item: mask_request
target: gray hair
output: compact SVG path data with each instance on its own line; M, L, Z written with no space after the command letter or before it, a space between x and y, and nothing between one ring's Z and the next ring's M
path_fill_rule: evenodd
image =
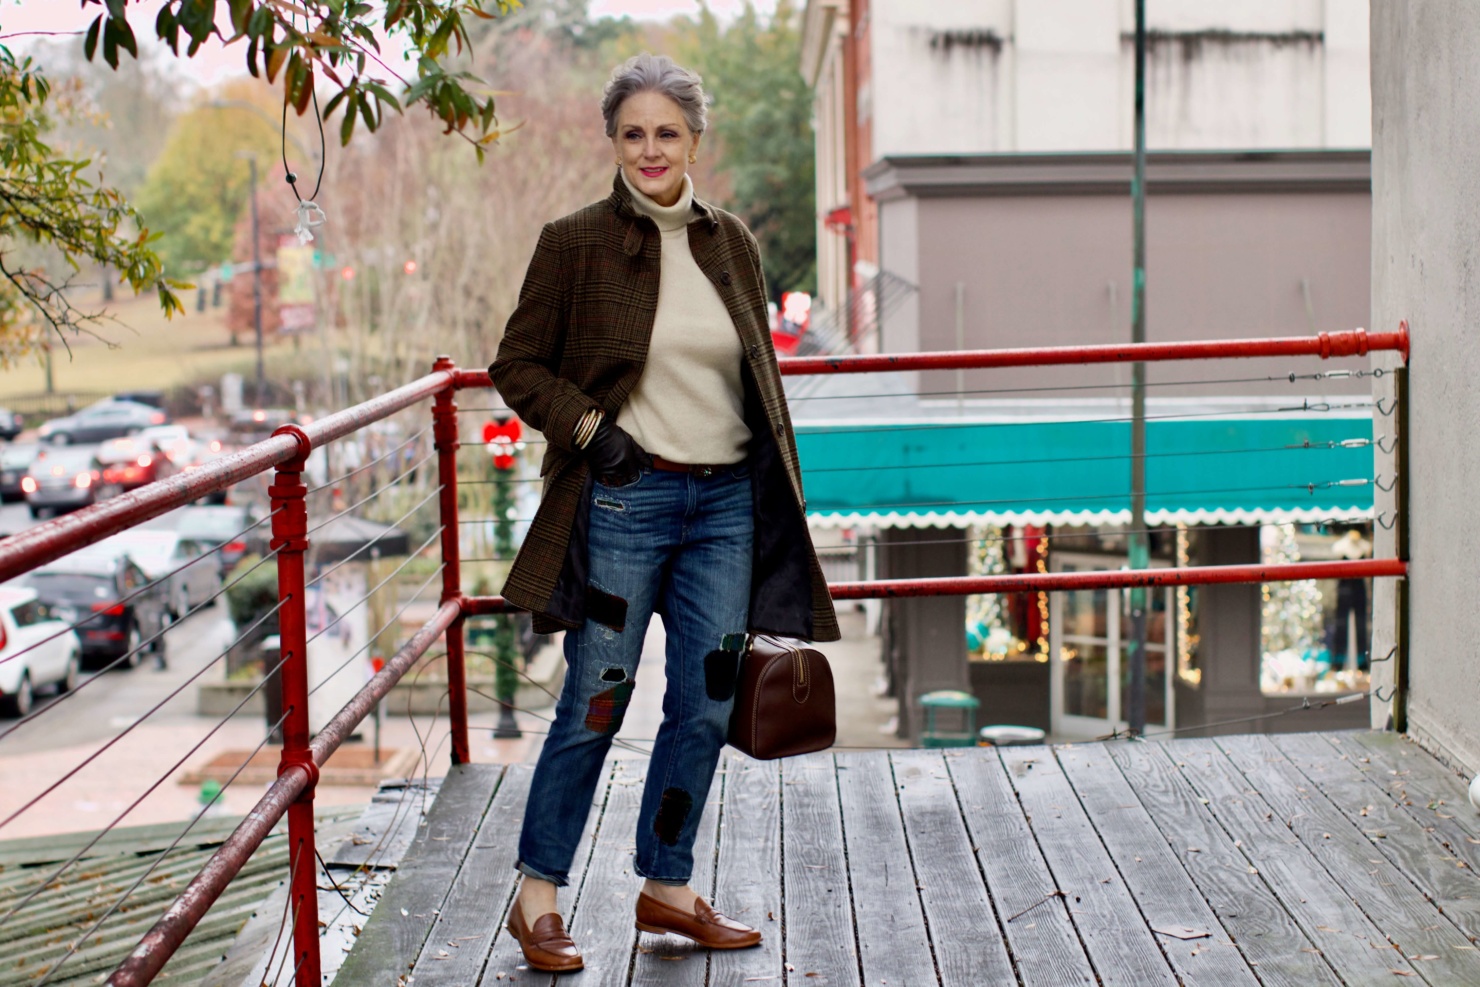
M669 56L643 53L629 59L615 69L604 89L601 107L607 137L615 137L620 107L627 97L643 92L655 92L671 98L680 108L690 131L698 135L704 131L707 120L706 112L710 97L703 91L701 75L676 64Z

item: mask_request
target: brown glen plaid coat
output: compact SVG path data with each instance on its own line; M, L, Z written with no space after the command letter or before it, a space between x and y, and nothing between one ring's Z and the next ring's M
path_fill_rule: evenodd
M646 360L659 293L661 236L654 222L635 211L630 193L617 174L610 197L544 226L489 375L511 409L546 437L544 496L502 592L508 600L535 613L538 632L577 627L585 620L586 537L591 485L590 470L571 442L577 423L588 409L599 406L613 421L640 379ZM798 455L768 327L766 296L756 240L737 217L696 199L688 233L692 256L724 300L744 348L745 418L753 435L749 451L756 527L749 630L817 641L837 640L840 635L832 602L808 532Z

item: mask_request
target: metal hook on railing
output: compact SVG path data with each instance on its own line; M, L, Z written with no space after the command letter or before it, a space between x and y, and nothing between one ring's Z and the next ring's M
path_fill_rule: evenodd
M1397 437L1385 435L1374 441L1374 444L1385 454L1391 455L1396 450L1398 443ZM1390 443L1390 447L1384 443Z
M1385 417L1390 417L1396 409L1399 401L1395 397L1389 400L1390 408L1383 408L1383 399L1378 399L1375 403L1375 408Z
M1392 480L1386 485L1383 484L1381 474L1374 478L1373 483L1378 489L1384 492L1392 492L1396 487L1398 480L1398 474L1395 473Z
M1396 513L1391 514L1391 520L1384 520L1390 517L1388 512L1381 512L1376 516L1375 520L1378 525L1385 530L1392 530L1398 521L1398 517Z
M1382 694L1382 687L1377 687L1372 690L1372 697L1376 699L1379 703L1386 703L1391 702L1396 696L1398 688L1394 685L1388 687L1390 691L1388 696L1384 697Z
M1398 650L1398 645L1394 645L1384 657L1380 658L1374 658L1370 660L1369 664L1376 664L1392 660L1395 656Z

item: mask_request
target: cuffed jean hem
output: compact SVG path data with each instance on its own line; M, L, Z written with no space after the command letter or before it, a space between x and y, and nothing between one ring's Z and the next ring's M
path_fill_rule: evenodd
M566 887L569 882L567 876L554 876L541 872L521 861L517 861L514 868L524 875L530 877L550 883L558 887Z
M638 876L657 884L675 887L685 887L690 883L691 877L681 878L667 878L652 876L643 872L643 870L634 864L633 871Z

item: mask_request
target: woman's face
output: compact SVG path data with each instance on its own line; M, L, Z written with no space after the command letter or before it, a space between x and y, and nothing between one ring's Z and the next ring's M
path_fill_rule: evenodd
M628 97L620 104L616 132L612 139L621 166L630 185L661 205L670 206L677 202L681 194L689 157L696 153L701 135L690 132L678 103L668 96L654 92L639 92Z

